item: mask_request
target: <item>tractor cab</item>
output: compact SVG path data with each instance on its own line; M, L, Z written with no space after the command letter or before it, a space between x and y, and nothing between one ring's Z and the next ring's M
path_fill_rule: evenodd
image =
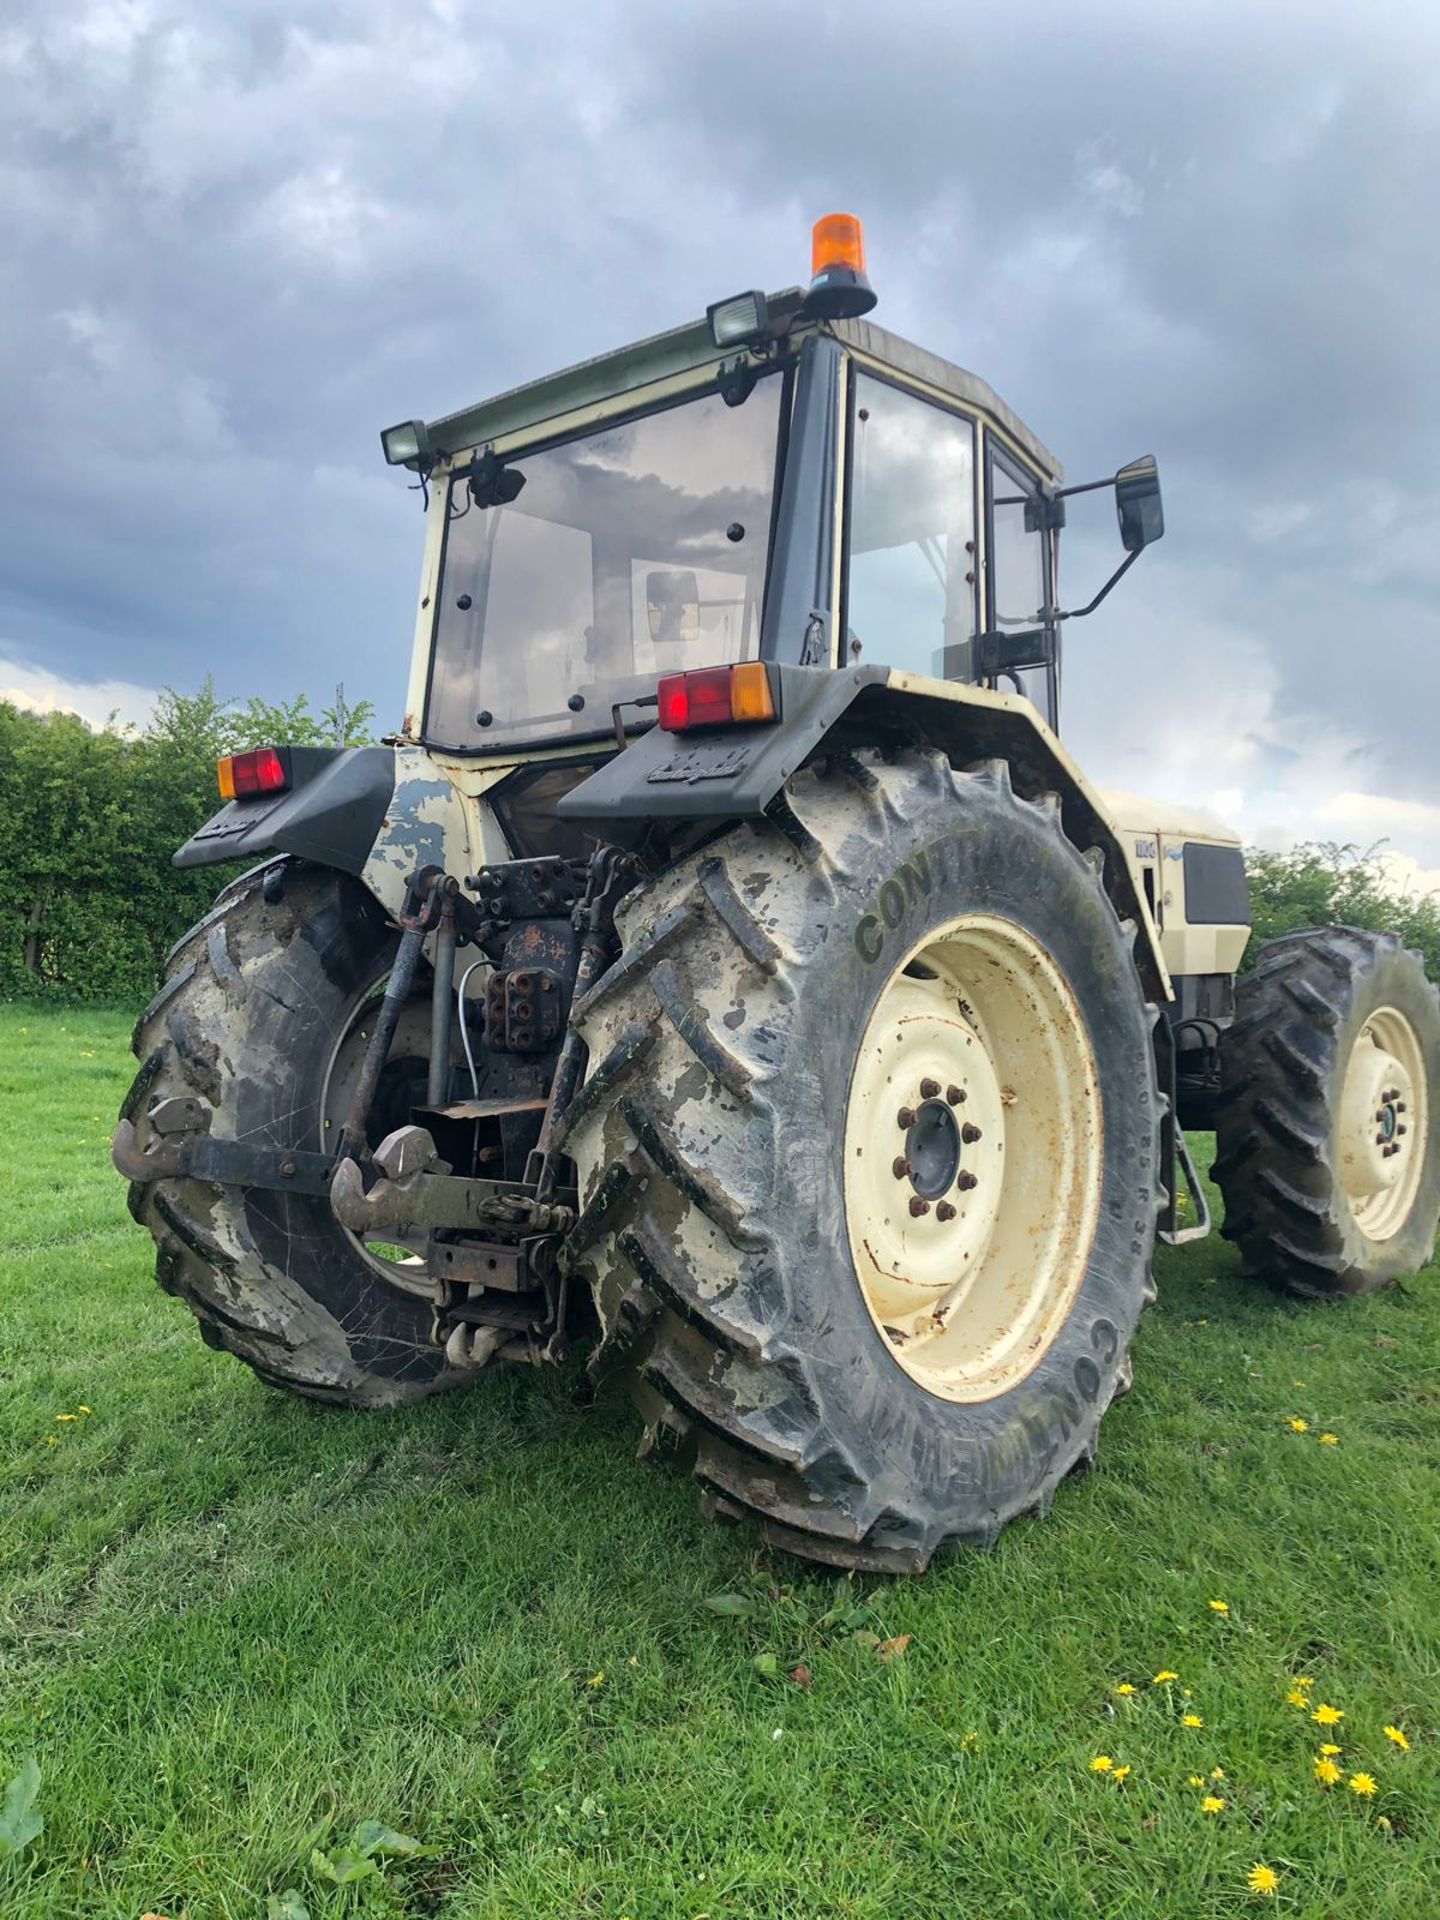
M740 295L712 306L704 319L434 422L407 421L381 436L388 461L418 472L429 502L429 529L405 736L435 752L488 756L625 735L653 724L658 682L668 675L753 661L820 668L864 664L1025 695L1052 728L1058 724L1060 627L1055 554L1066 494L1060 464L983 380L873 325L858 223L836 215L818 225L811 289ZM1117 476L1128 557L1164 530L1153 460Z

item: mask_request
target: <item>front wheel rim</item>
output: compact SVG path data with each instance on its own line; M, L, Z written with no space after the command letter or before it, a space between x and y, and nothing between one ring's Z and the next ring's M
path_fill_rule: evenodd
M891 975L866 1026L851 1079L844 1146L844 1193L851 1254L867 1308L894 1361L926 1391L950 1401L980 1402L1008 1390L1039 1364L1065 1324L1083 1282L1099 1216L1104 1134L1098 1073L1089 1036L1072 990L1040 940L1013 921L973 914L956 918L918 942Z
M1383 1006L1369 1015L1353 1043L1347 1063L1340 1108L1340 1174L1351 1214L1359 1230L1373 1242L1388 1240L1401 1230L1412 1212L1427 1156L1429 1125L1427 1078L1421 1043L1408 1017L1392 1006Z

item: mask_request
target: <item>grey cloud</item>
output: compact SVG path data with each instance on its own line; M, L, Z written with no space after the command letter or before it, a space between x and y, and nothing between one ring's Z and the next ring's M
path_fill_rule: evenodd
M1430 201L1440 174L1439 19L1429 7L1041 5L1023 15L947 5L773 9L752 23L658 0L558 13L449 4L168 5L21 1L0 37L0 112L16 135L0 167L0 525L0 655L45 656L67 675L189 682L211 667L229 687L325 690L338 674L398 712L421 530L413 501L379 466L375 429L418 410L432 414L676 320L733 287L803 278L808 219L838 203L864 213L883 320L989 376L1081 478L1152 446L1166 471L1168 539L1071 647L1070 683L1081 749L1134 761L1116 706L1080 692L1137 672L1171 688L1198 740L1235 703L1214 674L1265 671L1271 733L1335 725L1356 753L1385 732L1387 794L1440 799L1429 717L1437 682L1436 387L1429 365L1440 274ZM1066 577L1098 576L1114 535L1077 511Z

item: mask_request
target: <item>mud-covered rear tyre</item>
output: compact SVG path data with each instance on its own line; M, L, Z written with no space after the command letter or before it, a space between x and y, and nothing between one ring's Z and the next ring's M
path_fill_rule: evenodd
M856 1569L919 1570L942 1545L989 1545L1011 1517L1047 1508L1064 1475L1093 1458L1102 1413L1130 1383L1129 1342L1146 1299L1159 1195L1159 1098L1154 1075L1153 1020L1134 961L1134 927L1120 921L1104 889L1101 860L1067 839L1055 795L1017 796L1002 761L955 772L940 754L839 756L797 776L768 820L737 826L633 896L620 910L623 956L577 1011L591 1050L589 1076L568 1123L584 1207L567 1252L592 1285L604 1336L599 1358L620 1366L647 1421L647 1440L683 1442L712 1514L758 1520L772 1543L806 1557ZM1028 929L1072 994L1092 1052L1104 1147L1094 1166L1090 1233L1063 1322L1040 1357L988 1397L949 1399L898 1362L867 1302L847 1225L847 1108L862 1037L890 977L932 932L972 913Z
M166 983L136 1024L132 1045L141 1064L120 1115L133 1121L142 1148L152 1137L148 1117L156 1102L171 1096L193 1096L212 1112L211 1135L282 1148L320 1149L327 1138L319 1100L338 1037L392 959L398 937L361 883L328 869L280 861L228 886L212 911L171 950ZM430 1336L430 1305L385 1283L331 1213L328 1198L223 1186L195 1180L165 1180L130 1187L130 1209L156 1240L158 1285L188 1305L207 1344L241 1358L265 1383L317 1400L370 1409L403 1403L476 1377L450 1367Z
M1422 958L1393 934L1336 926L1291 933L1266 944L1237 986L1235 1020L1222 1037L1214 1176L1224 1198L1223 1234L1239 1245L1247 1271L1306 1298L1335 1298L1365 1293L1425 1267L1433 1254L1440 1211L1440 995L1425 974Z

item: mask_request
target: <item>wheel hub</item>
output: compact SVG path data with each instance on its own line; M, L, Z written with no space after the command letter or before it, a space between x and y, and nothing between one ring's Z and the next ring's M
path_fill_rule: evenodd
M909 1180L916 1194L926 1200L937 1200L946 1194L960 1172L962 1145L959 1125L949 1104L937 1097L923 1101L917 1110L914 1122L905 1133L904 1154Z
M862 1040L851 1084L845 1147L845 1199L852 1252L867 1306L897 1362L927 1389L946 1399L979 1400L998 1394L1036 1365L1063 1324L1084 1273L1098 1212L1102 1127L1097 1078L1087 1035L1069 987L1037 940L1014 922L968 915L939 930L907 956L883 990Z

